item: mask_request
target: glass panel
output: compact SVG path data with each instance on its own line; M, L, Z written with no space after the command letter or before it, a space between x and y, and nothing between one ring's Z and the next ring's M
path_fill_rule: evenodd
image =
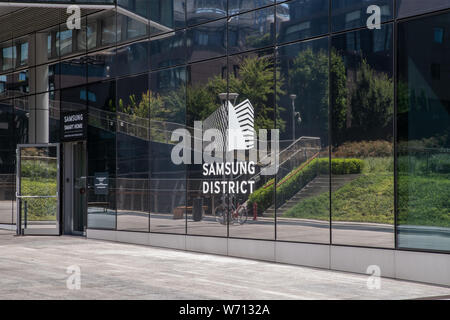
M229 0L228 7L228 15L232 15L245 12L248 11L270 5L274 3L274 0Z
M191 137L194 137L194 125L203 126L204 130L211 128L217 128L217 118L222 116L221 109L221 101L219 94L226 94L227 84L227 60L225 58L189 65L187 73L188 80L187 97L187 105L186 124ZM192 159L191 164L187 166L187 182L188 186L186 207L188 218L188 224L187 229L189 234L211 235L223 237L227 235L227 229L226 222L223 224L217 222L215 215L215 210L220 203L221 196L213 194L209 192L203 192L202 187L204 183L223 181L223 176L203 176L202 165L205 161L201 159ZM199 141L195 137L193 141ZM196 155L195 151L190 154Z
M67 28L66 22L60 25L59 37L60 51L60 56L66 56L72 54L81 53L85 53L87 48L86 43L87 39L86 24L86 16L81 19L81 30L74 29L72 30Z
M116 183L117 191L116 195L117 199L117 229L121 230L144 231L148 232L149 228L149 213L150 209L149 198L149 104L148 73L135 77L122 79L117 82L117 105L118 109L117 116L117 176Z
M185 27L185 11L186 5L185 0L170 1L162 0L149 0L150 16L150 32L152 36L158 34L170 32L176 29Z
M21 212L22 228L26 230L35 229L42 229L53 230L58 233L58 199L57 195L58 189L58 159L56 147L28 147L20 149L20 156L21 160L20 167L20 195L25 197L21 199Z
M258 147L259 151L265 149L268 153L267 157L261 157L260 151L258 163L254 164L254 172L251 167L247 167L247 173L244 168L237 170L226 178L242 187L238 190L234 189L228 194L229 237L275 240L275 222L274 217L265 215L265 210L275 202L275 193L273 187L267 187L273 182L275 172L266 174L259 174L264 169L261 163L267 163L267 167L273 166L276 158L276 152L271 141L277 142L270 129L275 129L275 120L280 124L284 121L277 115L275 101L275 63L274 50L266 50L229 57L228 64L229 75L228 80L228 98L230 102L228 106L228 111L233 110L237 117L237 124L233 124L233 117L228 117L228 127L233 128L241 128L233 134L240 134L233 141L245 141L244 145L227 145L227 151L235 153L236 164L243 164L248 166L249 162L250 151ZM253 128L258 135L258 141L250 137ZM261 144L263 139L268 141L265 148ZM245 152L245 159L237 154ZM246 204L246 212L239 207ZM268 130L267 134L262 134L261 129ZM254 186L249 185L249 181L255 181Z
M375 5L380 8L381 18L381 23L393 19L393 0L373 0L369 1L365 0L331 0L332 10L332 30L333 32L351 29L366 26L369 18L373 15L373 10L367 13L369 6Z
M13 113L13 100L5 100L0 102L0 223L5 224L10 224L14 223L13 210L13 200L15 200L15 149L15 141L12 139L14 130Z
M86 95L82 98L87 98L89 115L88 120L88 141L87 145L88 153L88 228L112 229L116 229L116 138L116 124L117 120L116 111L116 85L115 81L109 81L100 83L89 85ZM99 176L106 177L108 182L107 192L103 192L95 188L95 179Z
M140 16L132 16L132 17L121 14L118 14L117 19L117 42L125 42L133 39L145 37L149 34L148 22L147 18Z
M36 64L43 64L51 60L55 59L59 57L59 26L55 26L57 27L50 28L36 33L36 47L35 52ZM33 50L31 45L30 51Z
M14 128L15 144L25 144L29 142L29 134L30 126L29 122L30 112L29 103L30 97L22 97L14 99Z
M229 53L235 53L248 50L260 48L273 45L274 39L274 15L275 7L270 7L231 17L229 21L228 30L228 39Z
M116 71L116 48L112 48L107 50L93 53L87 56L88 62L87 66L88 70L88 82L94 82L102 80L108 80L114 78Z
M184 234L186 230L186 165L173 163L171 157L172 150L176 142L171 141L171 135L174 130L186 128L186 67L180 67L150 73L150 131L151 187L151 214L150 227L152 232L179 233Z
M398 59L398 172L398 246L402 248L414 248L450 251L450 205L449 201L450 185L450 111L448 84L450 80L450 74L446 71L450 67L449 54L450 34L444 30L450 30L450 13L405 22L398 25L399 44Z
M61 75L60 63L53 63L51 64L38 66L30 71L36 70L36 80L37 80L35 84L36 88L35 92L38 93L47 91L56 90L60 88L60 80L62 76L67 79L71 79L69 78L73 76L70 73L72 68L64 68L65 75ZM79 66L76 63L75 66ZM33 82L30 83L33 85ZM63 81L66 82L67 80Z
M13 70L13 69L15 65L15 52L16 52L13 47L12 41L7 41L0 44L0 63L1 71L8 71Z
M50 91L46 97L44 97L48 99L49 109L49 142L53 143L54 142L60 142L60 91Z
M87 98L93 99L93 97L87 93L86 86L81 86L72 88L61 90L61 103L60 101L61 108L61 112L78 111L86 110L87 102Z
M402 18L428 12L440 10L450 8L450 0L429 0L425 1L409 0L397 0L397 17Z
M331 80L332 108L332 147L331 180L332 243L394 248L394 184L393 161L393 114L394 102L392 32L392 25L383 25L380 30L370 30L366 29L332 37L332 76Z
M145 41L135 42L135 43L120 47L117 48L115 60L117 62L115 63L117 76L122 76L140 73L149 69L149 58L148 49L149 45L148 40L143 40Z
M87 44L88 50L109 46L116 44L116 36L117 32L116 27L116 13L113 11L107 11L89 15L87 18Z
M185 32L184 30L157 36L152 38L150 44L151 64L152 70L184 64L186 61L186 47Z
M13 205L15 202L15 182L14 165L5 165L1 164L0 167L0 224L13 224L15 220L13 220ZM10 150L9 153L14 153L14 150Z
M212 20L223 18L227 16L227 0L186 0L187 21L188 25L193 25L203 23Z
M329 221L330 217L330 195L328 119L329 109L329 62L328 37L316 40L279 47L277 59L278 63L277 76L278 102L278 113L282 121L276 123L280 131L280 153L279 157L280 167L277 174L276 185L276 205L272 204L265 212L266 216L272 217L276 211L277 219L277 240L329 243L330 237ZM336 59L334 54L331 59Z
M306 1L302 0L294 0L276 6L277 24L277 43L290 42L320 35L328 32L329 18L329 0L310 0Z
M84 232L87 224L86 219L87 207L86 209L87 203L86 198L87 196L85 191L87 186L86 183L86 176L87 172L86 167L86 149L85 145L87 143L83 141L72 144L73 160L75 164L73 171L73 231L78 232Z
M22 70L22 71L2 76L0 76L0 79L4 79L6 83L5 88L6 89L3 93L4 97L15 97L25 95L34 92L35 88L31 87L30 89L29 70ZM34 72L34 68L32 71Z
M186 32L186 44L188 61L190 62L222 56L226 54L226 36L227 38L226 20L219 20L189 29Z
M146 19L144 18L148 18L148 11L149 3L151 0L117 0L117 5L137 15L141 18Z
M87 60L85 56L79 57L63 61L61 61L59 65L60 69L60 87L63 88L76 86L86 84L87 82Z
M16 57L15 68L19 68L27 66L32 66L34 62L34 57L30 57L32 59L29 59L29 41L34 41L34 34L31 35L22 37L14 40L14 45L16 52Z

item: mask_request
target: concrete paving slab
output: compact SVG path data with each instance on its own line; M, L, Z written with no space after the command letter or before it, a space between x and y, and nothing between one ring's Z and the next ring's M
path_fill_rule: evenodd
M0 299L259 299L411 299L435 297L445 298L450 296L450 288L382 278L380 289L368 289L367 284L368 276L361 275L222 256L103 241L74 237L51 237L41 236L15 237L12 232L3 231L0 235ZM81 289L71 290L67 288L67 279L72 275L66 272L69 266L78 266L80 270Z

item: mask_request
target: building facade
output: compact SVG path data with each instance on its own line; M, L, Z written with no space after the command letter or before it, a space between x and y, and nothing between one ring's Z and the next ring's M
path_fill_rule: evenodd
M369 265L378 265L383 276L450 285L450 91L450 0L374 0L138 0L54 1L0 1L0 225L18 225L19 232L36 229L36 233L77 234L91 237L365 273ZM172 136L177 129L191 134L188 144L196 145L196 123L210 119L221 110L247 101L246 115L255 131L278 129L277 172L263 176L263 156L258 159L255 172L204 175L202 163L173 163L173 151L178 142ZM205 192L205 182L253 182L254 192ZM67 116L84 115L86 125L78 138L66 137ZM81 19L71 20L67 7L77 3ZM248 162L249 150L237 161ZM241 207L247 207L247 219L242 217ZM261 134L252 146L261 146Z

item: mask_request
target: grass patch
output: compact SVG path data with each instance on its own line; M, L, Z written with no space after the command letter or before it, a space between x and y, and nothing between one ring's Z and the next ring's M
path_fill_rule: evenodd
M332 194L332 203L333 221L340 221L369 222L378 223L394 223L394 198L393 194L394 186L392 173L381 173L366 173L342 187ZM323 220L329 220L329 193L327 192L320 195L303 200L286 212L282 217L286 217Z
M27 201L27 219L30 221L47 221L56 220L57 204L57 198L26 198L22 200L22 212L24 212L25 205L24 202ZM55 179L47 179L41 178L39 181L32 178L24 177L21 180L22 195L42 195L40 196L56 195L57 184Z
M399 175L398 183L399 199L399 208L398 223L402 225L412 225L433 226L450 227L450 175L415 176Z

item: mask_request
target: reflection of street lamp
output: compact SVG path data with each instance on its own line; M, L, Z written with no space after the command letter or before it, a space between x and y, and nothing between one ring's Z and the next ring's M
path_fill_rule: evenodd
M237 99L239 95L238 93L219 93L218 95L220 99L222 104L226 104L224 103L228 100L233 100L233 105L235 104Z
M229 110L227 109L228 105L227 101L233 100L233 106L234 106L239 95L238 93L219 93L218 95L221 101L221 104L226 107L226 111L228 114ZM224 141L223 155L225 160L227 147L226 145L228 142L225 137ZM226 201L225 200L225 194L222 194L222 202L225 206ZM223 181L226 181L226 177L224 173L223 176Z
M297 96L296 94L290 94L290 96L289 96L291 100L292 108L292 140L295 141L295 120L296 116L295 109L295 104L294 102Z
M236 101L239 95L238 93L230 93L228 94L229 100L233 100L233 107L236 103Z

